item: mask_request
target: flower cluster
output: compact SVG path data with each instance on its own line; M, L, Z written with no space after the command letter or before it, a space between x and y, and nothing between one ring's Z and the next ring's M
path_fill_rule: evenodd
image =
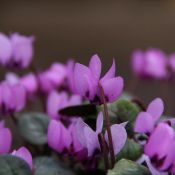
M136 120L135 127L135 132L141 133L143 134L144 133L148 135L148 139L144 147L144 150L145 154L149 157L145 158L145 159L149 167L151 167L151 171L155 174L155 172L159 172L156 169L158 169L160 171L169 171L175 173L175 149L174 151L175 143L175 133L172 127L171 126L171 119L163 121L159 120L163 112L164 107L163 102L161 99L157 98L151 102L146 110L146 112L140 112ZM152 161L148 161L149 158Z
M24 68L28 67L32 60L33 54L33 47L34 37L32 36L28 37L21 35L17 33L14 33L9 36L7 36L2 33L0 33L0 64L2 64L4 66L18 68Z
M137 50L133 52L132 57L132 69L133 71L138 77L143 78L148 78L162 80L168 79L174 77L175 69L175 54L171 54L170 56L167 56L164 52L159 49L149 49L145 51L145 52L141 50Z

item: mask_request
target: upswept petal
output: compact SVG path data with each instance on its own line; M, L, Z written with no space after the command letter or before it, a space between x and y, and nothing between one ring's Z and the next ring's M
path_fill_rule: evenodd
M147 112L150 113L155 121L159 119L163 113L164 109L164 105L163 101L159 98L157 98L153 100L149 105L147 109Z
M136 121L135 122L135 126L134 131L140 133L150 133L154 128L154 120L153 118L149 113L145 112L140 112L137 117Z
M102 66L101 61L98 55L96 54L92 56L89 64L89 67L92 73L95 78L95 79L99 80L101 73Z

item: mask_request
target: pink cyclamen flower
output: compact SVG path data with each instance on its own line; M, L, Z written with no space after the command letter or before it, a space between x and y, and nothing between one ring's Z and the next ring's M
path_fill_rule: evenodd
M9 113L14 112L18 112L22 110L25 106L26 102L26 92L23 86L19 84L17 84L13 85L5 81L0 84L0 106L1 112L6 114Z
M146 143L145 148L144 150L146 155L147 155L150 157L151 161L155 167L161 171L170 171L175 172L175 153L174 149L175 145L175 135L174 131L168 124L164 123L159 123L152 133L149 139L147 145Z
M88 155L88 157L91 157L97 150L100 151L100 146L98 138L98 134L102 132L103 124L103 114L101 113L99 113L97 120L96 126L96 130L95 131L89 127L86 123L84 123L81 117L77 123L77 133L79 141L83 147L87 149ZM116 156L121 150L125 144L127 138L127 134L125 128L125 123L121 123L123 124L115 124L111 126L111 133L112 133L114 152ZM107 132L105 132L105 140L109 145Z
M54 63L49 69L43 72L39 73L38 77L39 81L40 88L43 92L48 93L51 91L56 89L59 88L64 85L67 74L67 70L65 65L58 63Z
M12 72L8 73L7 72L5 79L8 82L13 85L17 84L21 84L26 90L28 96L31 97L31 95L33 95L37 92L38 88L38 82L37 78L33 73L29 73L21 77L18 76L14 73L10 73Z
M113 63L111 67L107 73L100 79L102 66L101 61L98 55L93 55L91 59L88 67L78 63L75 64L73 77L74 85L74 91L78 94L89 99L91 102L98 103L103 103L101 92L101 87L103 88L105 95L106 101L108 102L112 102L118 99L123 89L123 78L119 76L115 77L115 61L113 61Z
M1 64L8 67L23 68L24 68L28 67L32 60L33 54L33 47L34 37L32 36L29 37L21 35L17 33L14 33L9 37L2 33L0 33L0 64Z
M72 142L72 140L71 135L69 131L60 121L52 120L49 125L48 130L48 144L51 148L60 153L62 153L64 151L69 150L70 146Z
M152 132L154 128L156 123L163 113L164 109L164 105L162 100L159 98L157 98L153 100L148 106L146 111L145 112L141 112L139 113L135 122L135 129L134 127L135 132L142 133L146 133L148 134Z
M50 92L49 96L48 94L47 107L47 112L50 118L55 119L60 119L61 115L60 117L59 110L60 110L66 107L76 105L81 104L82 100L80 96L76 95L73 95L69 97L67 93L65 92L58 93L58 92L54 90L55 91Z
M10 129L5 127L4 121L0 121L0 154L7 154L10 150L12 143L12 135Z
M32 156L29 150L25 147L22 147L17 150L14 150L11 154L20 158L26 161L31 169L33 169L33 161Z
M141 50L137 50L133 52L132 59L132 68L134 72L138 77L143 78L163 79L167 78L168 74L167 67L168 63L166 55L160 50L158 49L149 49L145 52L144 52Z

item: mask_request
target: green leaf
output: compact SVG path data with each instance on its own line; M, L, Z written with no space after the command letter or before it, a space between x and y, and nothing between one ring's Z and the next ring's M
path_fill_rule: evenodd
M25 161L18 157L10 155L1 155L0 158L0 175L32 175L32 172L29 166Z
M34 161L35 167L35 175L74 175L74 172L72 171L66 166L61 162L58 161L50 157L37 157L37 159L36 157Z
M18 124L19 130L23 138L30 143L36 145L42 145L46 143L47 143L47 130L49 122L49 117L46 115L42 113L36 112L32 112L28 113L25 113L21 115L18 119Z
M149 168L144 167L146 166L140 165L130 160L124 159L121 160L117 163L115 165L113 169L108 171L108 174L106 175L151 175L151 174L148 169Z
M97 114L97 110L95 105L91 104L82 104L84 105L79 105L67 107L63 109L62 109L58 112L63 115L70 116L79 116L83 117L91 115L95 115Z
M122 99L112 104L109 104L108 106L110 117L111 123L113 124L120 123L128 121L128 123L126 127L127 132L129 137L132 137L134 133L133 131L134 125L135 120L137 116L140 111L140 109L135 103L131 103L133 102L126 100Z
M132 139L127 139L127 140L124 147L121 151L117 156L117 160L123 159L123 158L135 161L136 160L143 154L143 149L141 145L137 143Z

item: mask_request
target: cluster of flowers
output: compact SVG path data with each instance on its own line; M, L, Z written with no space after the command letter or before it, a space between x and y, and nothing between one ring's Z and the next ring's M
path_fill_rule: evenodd
M148 49L147 51L137 50L133 52L132 57L132 69L135 74L140 78L148 78L153 79L164 80L172 78L174 78L175 72L175 55L174 53L168 56L164 52L159 49Z
M174 119L167 119L161 120L160 118L163 113L164 107L163 101L159 98L157 98L151 102L147 108L146 111L142 112L139 113L135 124L135 132L143 134L146 134L148 137L147 141L144 144L144 149L145 155L141 158L140 162L142 162L146 161L149 168L153 175L156 174L162 174L158 171L165 172L167 172L166 174L168 175L168 172L170 172L175 173L175 134L174 130L172 126L174 125Z
M99 114L97 120L97 126L95 131L82 120L79 116L75 116L68 120L70 121L65 123L61 118L65 118L57 112L61 109L68 106L80 104L87 99L91 102L97 104L103 104L104 102L100 91L103 90L104 96L106 102L113 102L118 99L123 89L123 78L115 75L115 60L108 72L101 78L100 78L102 66L98 55L94 55L91 59L88 67L70 60L66 65L59 63L54 63L48 70L37 72L37 71L29 73L20 77L16 74L11 72L7 73L4 80L0 84L0 112L4 115L8 115L22 111L25 107L28 100L34 100L30 97L36 97L38 93L44 94L47 98L46 107L46 111L51 119L48 130L48 143L51 148L60 153L72 154L83 160L88 159L99 154L101 150L98 135L102 133L103 125L103 117L102 113ZM1 33L0 36L0 64L8 68L26 68L31 65L33 56L33 47L34 37L29 37L23 36L17 33L9 35L9 37ZM113 141L114 153L117 154L123 147L127 138L125 127L125 123L120 124L111 125L111 130ZM5 140L0 147L0 153L2 154L10 152L12 141L12 134L10 129L4 127L4 123L2 120L0 131L0 139ZM32 169L32 156L26 147L22 147L16 151L12 151L12 155L20 156L27 161ZM107 131L104 135L105 143L109 144Z
M111 103L116 101L120 96L123 90L124 83L122 77L116 75L115 60L112 65L105 75L101 77L102 68L102 64L98 55L93 55L88 66L69 60L67 64L55 63L50 66L47 70L41 71L36 70L22 76L18 76L17 74L10 72L7 73L4 80L0 82L0 112L3 116L13 114L15 112L21 112L26 106L28 100L34 100L41 95L46 97L45 111L48 115L50 119L47 134L47 139L49 147L58 153L69 155L81 162L85 162L91 160L91 167L94 167L94 164L101 155L106 153L107 158L111 158L112 163L112 155L117 155L123 148L127 139L127 133L125 129L127 122L118 124L114 124L110 127L109 119L107 115L106 103ZM144 148L144 156L137 162L142 163L146 161L148 167L153 175L170 172L175 173L175 153L174 149L175 143L175 134L172 125L175 123L173 119L165 120L160 119L163 113L164 107L163 101L158 98L151 102L146 110L138 114L135 124L135 133L144 134L146 140L143 144ZM21 69L31 67L34 50L33 48L34 36L28 37L16 33L9 36L0 33L0 64L10 69L15 68ZM169 79L175 71L175 56L171 55L169 59L162 51L155 49L151 49L144 53L141 51L134 52L133 57L132 64L134 72L140 77L147 77L157 79ZM104 118L102 112L99 113L96 122L96 129L94 129L83 121L83 116L63 116L59 111L65 107L83 104L87 100L91 103L98 105L103 104L105 113ZM17 150L12 150L12 132L5 125L4 120L0 120L0 140L4 140L0 144L0 154L9 154L20 157L28 163L31 169L34 169L32 155L26 147L22 147ZM103 126L104 120L106 124L106 128ZM103 150L106 146L106 152Z

